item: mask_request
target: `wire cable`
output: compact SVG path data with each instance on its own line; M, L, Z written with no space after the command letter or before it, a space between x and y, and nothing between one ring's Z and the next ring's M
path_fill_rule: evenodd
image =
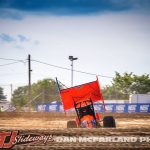
M18 63L21 63L19 62L11 62L13 63L9 63L0 65L0 67L10 65Z
M0 58L2 60L8 60L15 61L24 62L24 60L20 60L8 58Z
M32 61L46 65L57 68L61 69L68 70L70 71L71 69L64 67L51 64L37 60L32 59L31 61ZM11 63L0 65L0 66L4 66L14 64L20 62L24 63L28 60L20 60L8 58L0 58L2 60L9 60L13 61L11 60L16 61ZM78 70L73 70L74 72L83 73L84 74L98 76L108 78L112 78L114 77L103 75L92 73L87 72Z
M43 64L54 67L61 69L68 70L70 71L71 69L68 68L55 65L44 62L32 59L31 61L32 61ZM102 75L97 74L93 73L86 72L78 70L72 70L75 72L81 73L85 74L98 76L108 78L113 78L113 77Z
M26 63L27 61L28 60L23 60L11 59L4 58L0 58L2 60L8 60L15 61L10 63L5 64L1 64L0 67L14 64L19 63Z

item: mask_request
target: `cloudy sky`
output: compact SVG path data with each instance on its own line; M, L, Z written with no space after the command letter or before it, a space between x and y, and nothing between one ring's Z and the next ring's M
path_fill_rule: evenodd
M71 75L70 66L71 62L69 61L68 56L71 55L78 58L78 60L74 61L74 69L80 71L90 73L88 74L74 72L74 85L76 85L92 81L96 79L95 74L99 75L100 84L103 86L111 83L112 77L114 77L116 71L120 73L128 72L132 72L138 75L145 74L150 74L150 4L150 0L0 0L0 84L5 90L5 94L10 98L10 84L12 84L14 89L19 86L26 85L28 84L28 65L27 60L28 54L31 54L32 76L32 83L45 78L53 78L58 77L59 80L69 87L71 80ZM66 68L66 69L57 68L56 66ZM44 64L38 62L40 62L46 63Z

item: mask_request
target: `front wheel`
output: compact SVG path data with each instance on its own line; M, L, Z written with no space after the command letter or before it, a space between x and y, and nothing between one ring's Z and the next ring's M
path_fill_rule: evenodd
M67 128L77 128L77 126L76 121L68 121L67 124Z
M113 116L105 116L103 119L103 127L106 128L116 128L116 124L115 120Z

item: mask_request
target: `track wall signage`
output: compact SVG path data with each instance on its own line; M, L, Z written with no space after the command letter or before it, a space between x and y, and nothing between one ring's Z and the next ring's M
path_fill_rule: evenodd
M105 112L109 112L122 113L150 113L150 104L148 103L149 104L143 103L131 103L133 104L125 103L120 104L112 103L108 103L110 104L105 104L106 110ZM36 111L39 112L43 111L48 112L63 112L64 110L62 104L58 103L54 104L47 104L37 105L36 107ZM103 108L102 104L94 104L95 111L98 112L104 112L104 108ZM70 109L72 110L67 110L70 112L74 111L74 109Z

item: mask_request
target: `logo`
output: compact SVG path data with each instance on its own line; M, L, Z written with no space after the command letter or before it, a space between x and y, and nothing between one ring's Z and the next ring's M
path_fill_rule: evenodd
M38 111L45 111L46 105L38 105Z
M49 110L52 111L57 111L57 105L52 104L54 105L49 105Z
M113 110L113 105L106 105L106 111L108 112L112 112Z
M129 105L128 107L128 111L131 112L136 112L137 105Z
M116 111L119 112L124 112L125 106L126 105L117 105L116 107Z
M149 105L141 105L140 107L140 111L143 112L148 112Z
M35 144L39 142L43 142L45 144L48 142L54 142L53 135L47 134L31 134L33 133L29 134L19 134L19 131L6 131L4 132L0 132L0 149L9 149L16 145L24 144L25 145L31 143Z
M5 132L1 132L0 135L0 149L3 148L9 149L10 148L14 146L14 144L13 144L17 135L18 135L18 131L7 131Z

